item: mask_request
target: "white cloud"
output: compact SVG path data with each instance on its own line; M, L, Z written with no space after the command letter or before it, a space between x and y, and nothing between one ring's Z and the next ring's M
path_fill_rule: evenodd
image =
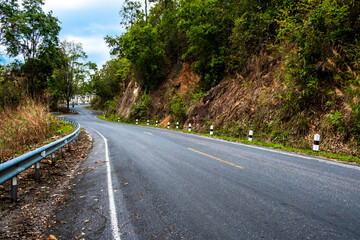
M125 31L124 27L123 27L118 23L113 24L111 25L107 25L94 23L90 23L89 26L88 26L82 30L84 30L90 32L106 33L113 32L121 33Z
M69 36L65 37L66 41L72 41L76 43L81 43L85 52L86 52L88 56L88 60L97 63L98 67L101 67L104 63L110 59L109 49L105 42L103 38L103 36L91 36L87 37L83 36L77 36L67 35Z
M93 8L99 6L97 7L101 7L107 5L113 5L117 6L120 4L122 5L123 0L45 0L45 4L44 9L47 11L53 10L56 11L64 11L62 10L70 11Z

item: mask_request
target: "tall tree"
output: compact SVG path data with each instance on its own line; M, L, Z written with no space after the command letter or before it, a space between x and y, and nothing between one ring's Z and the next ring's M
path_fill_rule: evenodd
M124 25L127 29L129 28L138 21L138 20L143 18L144 14L141 10L141 4L139 1L125 0L123 5L122 8L119 13L122 18L120 24Z
M2 45L6 46L7 52L10 57L17 57L18 55L22 55L24 61L25 73L27 84L28 93L34 97L44 89L37 89L38 83L36 77L36 68L40 66L39 61L40 56L56 47L58 43L58 36L60 29L58 18L52 16L52 12L45 13L42 8L44 4L43 0L22 0L22 8L18 9L17 1L13 0L4 1L6 4L1 7L2 11L2 20L7 21L7 25L12 27L4 32L1 41Z
M60 43L60 48L58 56L58 68L54 72L53 80L51 84L52 92L53 95L57 95L59 99L65 100L67 104L67 108L69 109L71 99L76 93L79 82L86 78L86 76L89 64L85 62L87 57L85 52L84 52L81 44L72 42L64 41Z

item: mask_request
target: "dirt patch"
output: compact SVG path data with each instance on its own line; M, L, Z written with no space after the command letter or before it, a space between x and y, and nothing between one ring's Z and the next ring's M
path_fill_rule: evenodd
M141 87L137 84L135 80L133 80L127 79L124 84L123 88L120 92L119 97L117 104L117 113L126 118L129 118L131 113L131 106L139 100L142 94L142 92Z
M46 237L42 235L50 223L49 219L53 214L55 209L58 204L65 201L66 197L65 192L70 188L69 181L82 172L77 171L83 159L85 159L91 146L91 138L83 130L79 137L79 141L77 145L69 151L65 151L65 157L63 160L59 150L56 154L57 158L55 166L51 166L51 160L49 156L41 161L41 179L39 183L34 181L34 167L30 168L18 175L18 203L12 203L10 197L10 191L11 187L9 181L0 186L0 239L45 239Z
M179 63L175 65L167 75L164 81L154 90L151 90L147 93L150 95L152 108L149 114L152 118L156 117L161 123L165 122L166 126L169 120L165 110L170 99L171 99L177 94L182 96L193 89L201 78L191 71L191 63ZM117 113L126 118L129 118L131 114L131 106L135 103L139 102L143 93L140 86L136 82L133 75L126 79L120 92L117 104Z

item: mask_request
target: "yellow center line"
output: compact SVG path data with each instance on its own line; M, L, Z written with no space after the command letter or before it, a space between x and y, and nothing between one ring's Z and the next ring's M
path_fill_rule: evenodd
M214 159L219 161L230 165L238 168L242 169L244 168L240 166L229 162L223 160L213 156L207 154L193 149L191 148L187 148L187 149L195 152L206 156Z

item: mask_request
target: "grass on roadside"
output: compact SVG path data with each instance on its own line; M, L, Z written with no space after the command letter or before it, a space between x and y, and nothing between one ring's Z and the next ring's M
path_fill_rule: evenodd
M32 145L44 142L49 140L49 138L55 135L59 135L66 134L73 131L73 127L64 122L60 122L57 118L51 115L47 107L39 103L37 103L31 100L27 100L15 109L11 109L7 108L2 110L0 113L0 164L6 160L11 158L15 155L24 154L30 147Z
M301 149L283 145L275 143L271 143L254 141L250 141L237 138L226 137L207 134L194 132L194 131L189 132L187 129L182 129L170 128L171 130L184 132L185 133L193 134L210 137L219 139L233 142L237 142L250 145L254 145L264 147L271 148L294 153L303 154L319 157L327 158L328 159L340 161L360 164L360 158L355 156L338 153L322 152L323 151L316 152L309 149ZM104 120L114 122L118 122L118 119L120 119L120 123L130 124L134 125L134 122L126 119L126 120L116 115L113 115L104 117L104 115L98 115L98 118ZM168 127L156 126L152 124L148 126L166 129ZM147 122L139 122L138 125L143 126L147 126Z

